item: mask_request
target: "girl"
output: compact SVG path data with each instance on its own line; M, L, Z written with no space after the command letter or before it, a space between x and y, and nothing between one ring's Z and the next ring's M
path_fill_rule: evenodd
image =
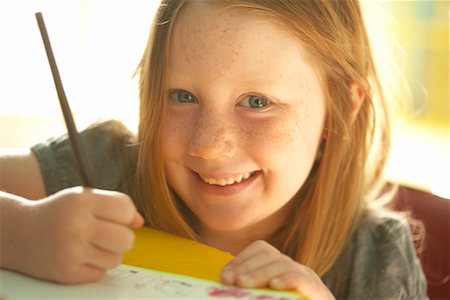
M197 240L233 254L235 258L222 270L222 282L243 287L270 287L276 289L297 289L311 299L354 298L375 299L395 298L420 299L426 297L424 277L413 247L407 223L399 217L373 205L379 193L380 179L389 143L387 113L372 59L367 34L357 1L221 0L164 0L159 8L142 61L139 67L141 108L139 131L135 143L130 143L131 134L115 122L95 125L82 134L92 162L97 189L74 187L80 184L72 160L67 140L63 137L35 146L28 154L3 157L2 164L2 228L2 267L45 279L67 283L96 280L108 269L120 263L122 255L133 243L132 229L143 224Z

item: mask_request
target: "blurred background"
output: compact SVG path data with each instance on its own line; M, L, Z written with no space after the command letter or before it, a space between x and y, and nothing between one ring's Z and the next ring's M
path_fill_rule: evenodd
M0 149L29 147L52 136L65 134L65 127L61 114L53 81L34 14L39 11L43 13L64 86L79 130L98 120L114 118L123 121L132 131L137 129L138 103L137 80L131 78L138 64L147 40L150 25L158 0L141 1L83 0L74 1L0 0ZM385 176L392 181L430 192L450 199L449 68L449 1L396 1L366 0L363 4L372 44L382 78L387 88L387 96L395 98L393 125L393 148Z

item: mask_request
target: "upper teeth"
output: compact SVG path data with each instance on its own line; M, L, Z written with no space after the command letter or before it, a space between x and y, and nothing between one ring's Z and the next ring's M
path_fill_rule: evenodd
M214 178L209 178L203 175L199 174L202 180L207 183L213 185L218 185L222 186L234 184L236 182L240 183L241 182L246 179L250 177L252 173L248 172L246 173L240 174L238 175L225 178L218 178L220 179Z

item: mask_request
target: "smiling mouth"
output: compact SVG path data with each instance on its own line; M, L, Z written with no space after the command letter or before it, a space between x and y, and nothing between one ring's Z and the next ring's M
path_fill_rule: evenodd
M237 175L231 176L225 177L227 178L212 178L205 176L207 175L198 174L202 181L208 184L213 185L223 186L232 185L238 183L240 183L248 179L253 176L256 172L256 171L252 172L248 172Z

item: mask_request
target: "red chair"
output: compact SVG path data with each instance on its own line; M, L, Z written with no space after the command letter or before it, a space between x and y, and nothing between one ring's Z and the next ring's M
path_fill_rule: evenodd
M400 186L394 204L395 208L402 211L409 211L412 217L422 222L425 228L425 238L422 243L416 244L419 256L428 284L428 295L430 299L450 299L450 274L449 269L450 243L449 238L450 220L450 199L441 198L425 192L403 186ZM416 231L413 224L412 229L413 235Z

